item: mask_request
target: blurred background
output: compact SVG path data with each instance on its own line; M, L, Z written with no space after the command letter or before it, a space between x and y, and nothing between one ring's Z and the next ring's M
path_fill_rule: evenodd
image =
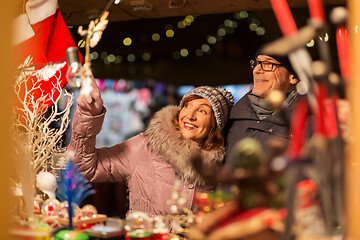
M282 36L268 0L210 0L191 1L187 0L123 0L109 8L109 22L98 45L91 50L93 72L102 93L107 113L101 133L97 137L97 147L110 146L121 142L143 131L154 112L168 104L178 104L180 98L190 88L201 85L222 86L232 92L236 101L251 89L252 75L249 62L254 56L259 46ZM87 30L90 20L100 16L109 1L103 0L59 0L60 10L75 42L83 56L85 43L77 31L80 25ZM103 184L94 184L97 193L87 200L96 206L99 212L112 216L124 217L127 207L126 188L119 184L105 183ZM309 14L306 0L292 0L288 2L298 27L306 25ZM333 63L337 63L335 40L335 26L330 25L328 32L321 41L329 41L332 50ZM345 5L346 0L323 0L327 18L331 9L336 6ZM318 50L315 41L311 40L306 46L314 60L318 58L317 54ZM64 137L64 145L68 145L71 134L70 128ZM77 96L79 90L69 89L71 91ZM337 73L340 66L334 65L334 69Z

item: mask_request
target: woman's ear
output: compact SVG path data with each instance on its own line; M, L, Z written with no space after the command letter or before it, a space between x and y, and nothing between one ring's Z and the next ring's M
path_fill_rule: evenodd
M296 85L297 84L299 80L293 75L291 75L290 78L290 82L292 85Z

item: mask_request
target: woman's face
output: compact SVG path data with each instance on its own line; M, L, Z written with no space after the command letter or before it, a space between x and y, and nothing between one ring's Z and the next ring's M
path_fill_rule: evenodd
M201 98L197 99L191 100L184 104L179 114L179 129L185 139L189 139L194 141L200 144L203 140L209 133L212 128L215 124L215 121L210 103L205 99Z

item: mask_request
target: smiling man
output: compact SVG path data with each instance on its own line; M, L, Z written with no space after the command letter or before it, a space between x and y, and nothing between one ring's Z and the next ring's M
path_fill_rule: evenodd
M253 85L252 93L260 98L266 98L271 91L275 90L279 90L284 93L292 91L295 87L298 80L295 76L289 62L287 58L280 58L272 57L265 55L257 55L256 59L250 61L251 68L253 69Z
M227 150L226 162L231 162L231 152L234 145L239 141L246 137L252 137L260 142L265 152L268 153L268 141L270 137L277 136L287 141L289 138L289 122L285 116L290 116L295 103L298 99L299 95L295 90L298 79L287 57L271 56L261 54L260 50L256 55L254 60L250 60L250 65L253 72L253 88L244 97L239 100L231 110L230 117L225 133L226 139L226 152ZM284 94L285 100L282 111L275 111L266 99L271 91L278 90Z

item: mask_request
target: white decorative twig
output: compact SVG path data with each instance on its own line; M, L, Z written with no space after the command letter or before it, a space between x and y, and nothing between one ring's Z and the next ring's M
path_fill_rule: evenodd
M48 160L53 150L61 139L69 124L70 120L69 118L70 108L73 102L73 95L64 90L63 95L67 102L63 111L58 108L58 104L62 90L60 83L61 73L59 70L61 66L54 66L46 68L51 71L45 73L46 69L36 70L30 67L33 59L29 56L19 68L20 69L14 85L14 90L17 103L15 105L13 122L14 134L27 134L30 148L31 161L36 172L47 171ZM51 76L56 79L52 84L51 90L48 93L41 89L41 83L44 79L48 80ZM60 123L58 128L55 128L51 125L56 122ZM23 147L17 144L15 147Z

